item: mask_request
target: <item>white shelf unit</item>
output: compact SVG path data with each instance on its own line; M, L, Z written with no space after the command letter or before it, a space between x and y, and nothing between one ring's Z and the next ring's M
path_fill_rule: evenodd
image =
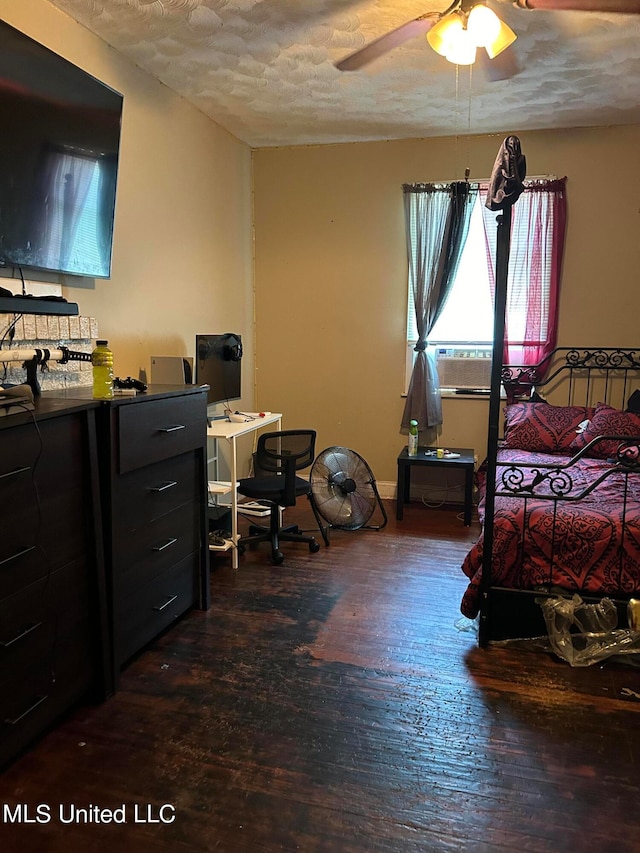
M208 482L208 492L210 496L220 496L230 494L232 489L232 483L229 481L212 480Z
M209 482L216 485L216 492L210 491L210 496L215 500L225 494L230 494L231 525L232 529L229 544L224 546L210 546L210 551L222 551L231 550L233 568L238 569L238 554L237 543L239 539L238 526L238 513L260 517L269 512L260 510L247 508L244 512L238 502L237 484L237 439L241 436L249 434L268 426L277 431L281 429L282 413L270 413L262 417L255 416L243 423L237 423L224 420L212 420L207 430L208 441L213 445L213 455L207 460L213 469L213 479ZM231 482L219 480L219 440L227 440L230 453ZM214 506L228 506L224 504L213 503Z
M231 504L226 505L218 503L218 498L231 494L234 489L232 482L215 479L208 481L207 485L208 489L208 507L213 508L232 509ZM211 439L214 446L213 456L207 458L207 464L213 466L214 476L217 476L219 472L218 443L217 439ZM209 543L209 551L222 553L227 551L234 547L233 538L224 538L224 544L213 544ZM235 488L239 485L236 481Z
M229 550L233 547L233 541L230 539L225 539L223 544L219 545L215 544L209 544L209 551L214 552L225 552Z

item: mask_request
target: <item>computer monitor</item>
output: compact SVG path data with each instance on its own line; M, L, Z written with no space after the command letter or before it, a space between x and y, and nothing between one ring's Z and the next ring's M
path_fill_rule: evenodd
M241 398L241 372L242 342L240 334L230 333L205 335L198 334L196 338L195 385L209 385L207 403L211 405L218 403L224 403Z

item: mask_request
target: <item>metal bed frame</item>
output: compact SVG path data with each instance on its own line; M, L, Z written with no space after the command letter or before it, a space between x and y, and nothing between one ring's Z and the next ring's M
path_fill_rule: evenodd
M601 435L567 461L566 456L557 464L532 465L531 461L500 464L500 474L496 477L496 458L491 459L491 434L500 431L500 423L490 423L486 481L482 578L480 589L479 645L484 647L491 640L540 636L547 634L542 613L536 599L559 595L558 589L527 590L504 588L492 582L493 527L495 512L495 497L519 498L526 502L532 498L549 501L553 519L560 501L578 501L595 490L602 481L615 473L624 475L624 486L622 498L624 518L629 478L640 475L640 437ZM598 401L624 410L631 393L640 387L640 349L612 348L576 348L560 347L537 366L503 366L497 379L506 392L507 402L529 400L533 392L544 392L544 401L556 405L595 406ZM574 474L576 464L598 441L620 440L621 446L610 468L580 492L576 493ZM620 625L625 626L628 599L640 595L640 591L619 589L615 594L605 593L616 604ZM596 602L601 598L580 594L585 602ZM491 417L502 418L497 408ZM494 452L496 457L501 442L497 441ZM580 590L566 591L569 596Z

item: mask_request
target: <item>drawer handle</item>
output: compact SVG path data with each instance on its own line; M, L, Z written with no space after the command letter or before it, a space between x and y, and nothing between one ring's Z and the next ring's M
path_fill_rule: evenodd
M152 486L148 489L153 492L159 493L171 488L177 485L177 481L169 481L159 486Z
M0 561L0 566L2 566L34 550L35 550L35 546L29 546L22 549L11 556Z
M0 479L8 478L30 471L32 467L21 467L5 473L0 475Z
M165 543L161 545L153 546L152 550L158 552L163 551L174 544L179 540L176 538L169 538Z
M13 726L18 724L26 717L39 707L48 697L47 695L37 696L33 704L17 717L12 719L10 718L4 718L4 724Z
M160 428L159 429L160 432L169 433L186 429L186 424L179 424Z
M163 610L176 600L179 596L176 594L171 596L170 596L166 602L163 605L154 607L154 610L159 612Z
M13 638L11 640L4 642L0 642L0 647L4 648L8 648L23 638L42 625L42 622L36 622L38 623L33 623L27 627Z

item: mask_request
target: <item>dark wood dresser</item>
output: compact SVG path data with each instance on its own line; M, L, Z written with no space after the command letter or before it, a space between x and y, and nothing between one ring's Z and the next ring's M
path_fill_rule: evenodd
M207 505L206 391L194 386L158 386L142 395L117 397L111 402L93 402L90 388L45 393L37 400L35 412L0 416L0 510L2 521L0 540L0 766L8 762L83 696L100 701L115 691L122 666L190 607L209 607L209 563Z
M101 405L98 415L98 433L101 462L107 583L111 602L114 687L123 665L178 617L194 606L204 609L209 607L209 567L207 505L206 390L193 386L154 386L145 394L119 397Z
M40 402L36 412L0 416L0 511L2 520L0 540L0 764L6 763L80 698L91 693L101 699L108 693L108 639L95 421L96 403L52 400Z

